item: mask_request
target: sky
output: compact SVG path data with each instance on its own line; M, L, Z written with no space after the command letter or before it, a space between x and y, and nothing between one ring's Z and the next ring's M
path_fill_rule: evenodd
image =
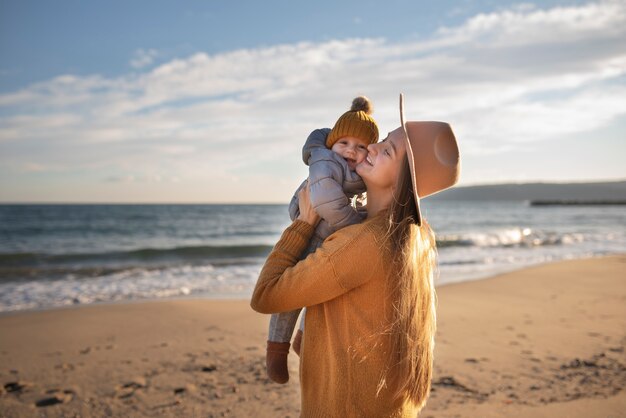
M458 139L462 164L459 186L513 182L574 182L626 180L626 0L517 2L480 0L440 1L211 1L60 1L0 0L0 202L241 203L287 203L307 173L300 151L310 130L332 126L358 94L370 97L382 137L399 126L398 93L403 92L408 120L442 120L450 123Z

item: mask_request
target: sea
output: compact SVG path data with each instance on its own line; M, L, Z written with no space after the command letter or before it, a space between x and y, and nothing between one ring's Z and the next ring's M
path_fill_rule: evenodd
M265 258L290 222L286 205L130 204L38 205L0 205L0 312L35 310L86 304L173 298L242 299L249 298ZM476 280L525 267L554 261L626 253L626 211L624 206L531 206L528 201L442 201L425 199L421 202L424 215L436 233L439 259L437 286L463 281Z

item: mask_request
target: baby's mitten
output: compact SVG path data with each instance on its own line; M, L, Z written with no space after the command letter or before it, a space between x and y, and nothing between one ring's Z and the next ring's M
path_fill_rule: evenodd
M270 379L277 383L283 384L288 382L289 378L289 374L287 364L287 357L289 352L290 344L289 342L282 343L269 341L267 343L266 364L267 374Z

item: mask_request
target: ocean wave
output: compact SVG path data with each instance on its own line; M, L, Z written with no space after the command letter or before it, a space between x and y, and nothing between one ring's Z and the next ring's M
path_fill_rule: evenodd
M232 297L249 298L260 268L260 264L250 264L224 267L216 267L211 265L193 266L181 266L159 269L147 269L143 268L125 269L105 275L76 280L71 277L48 280L13 281L0 283L0 312L45 308L106 302L193 296Z
M234 246L188 246L162 249L154 248L146 248L127 251L116 251L110 252L58 254L23 252L25 253L8 253L0 254L0 268L32 267L62 265L96 265L100 266L107 265L132 264L170 264L175 261L186 262L200 262L210 260L256 257L265 257L271 250L273 246L265 245L238 245Z
M0 253L0 275L8 274L10 269L25 268L33 269L48 267L58 267L85 268L83 276L93 275L88 268L92 266L94 270L119 267L172 265L177 264L195 264L209 262L227 262L232 259L239 263L244 258L259 258L266 257L272 249L272 245L250 245L183 246L170 248L142 248L125 251L92 252L59 254L39 252ZM484 232L470 232L455 234L442 234L437 237L438 248L461 247L528 247L564 245L583 242L587 239L580 233L561 233L523 228L510 228Z
M439 248L454 247L528 247L564 245L582 242L586 239L582 233L560 233L548 231L535 230L528 228L510 228L486 232L472 232L457 234L441 235L437 237L437 244Z

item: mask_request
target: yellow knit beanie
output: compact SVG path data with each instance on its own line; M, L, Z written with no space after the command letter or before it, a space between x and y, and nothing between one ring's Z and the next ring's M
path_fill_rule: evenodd
M326 143L327 148L331 148L340 138L348 136L355 137L363 140L370 144L377 143L379 136L378 128L376 122L370 115L373 109L371 103L367 97L363 96L359 96L353 100L351 109L342 115L337 121L327 138Z

